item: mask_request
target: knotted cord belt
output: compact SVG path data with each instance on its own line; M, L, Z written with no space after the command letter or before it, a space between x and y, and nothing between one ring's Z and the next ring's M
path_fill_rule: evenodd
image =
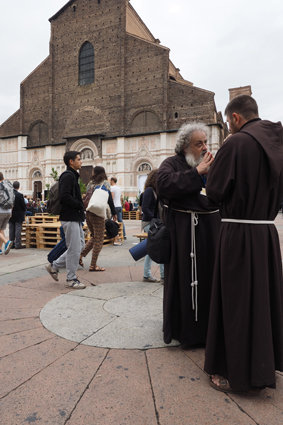
M191 259L191 277L192 299L192 308L195 312L195 321L199 320L198 319L198 294L197 287L198 289L197 270L196 246L195 229L198 224L198 214L212 214L218 212L219 210L207 212L199 212L188 210L181 210L173 208L174 211L191 214L191 251L190 255ZM163 206L167 207L166 205Z
M224 218L226 219L221 219L221 222L241 223L246 224L275 224L275 222L274 221L258 220L250 220L238 219L234 219Z

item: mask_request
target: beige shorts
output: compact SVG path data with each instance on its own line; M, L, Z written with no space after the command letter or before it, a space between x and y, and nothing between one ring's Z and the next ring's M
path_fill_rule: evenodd
M11 215L10 211L9 213L0 213L0 230L5 230L11 216Z

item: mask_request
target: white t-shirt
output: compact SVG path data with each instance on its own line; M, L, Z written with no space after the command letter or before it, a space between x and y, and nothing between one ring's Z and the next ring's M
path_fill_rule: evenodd
M12 211L12 209L2 209L0 206L0 213L11 213Z
M116 185L112 186L111 187L111 192L114 193L114 197L113 202L115 207L121 207L121 189Z

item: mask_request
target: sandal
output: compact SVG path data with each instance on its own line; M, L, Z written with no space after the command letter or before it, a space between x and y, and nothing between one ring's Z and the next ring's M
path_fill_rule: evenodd
M246 395L255 396L260 394L261 390L262 389L253 389L246 391L233 390L230 386L228 380L222 377L216 378L215 379L219 379L219 385L215 384L212 379L214 379L211 375L209 379L210 386L215 389L222 392L229 393Z
M80 256L79 263L80 266L83 267L84 267L84 266L82 258L84 257Z
M90 272L100 272L105 271L105 268L102 268L98 266L97 266L93 269L89 269Z

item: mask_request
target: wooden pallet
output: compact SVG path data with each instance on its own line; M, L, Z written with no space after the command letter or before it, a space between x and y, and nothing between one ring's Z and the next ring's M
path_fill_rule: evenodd
M142 218L142 216L140 212L138 211L123 211L123 220L141 220Z
M54 223L59 222L59 215L56 216L52 216L41 214L33 216L29 216L29 224L33 224L48 223Z
M61 240L60 229L60 222L54 222L52 223L24 224L25 234L25 243L27 248L52 249ZM91 235L86 224L85 224L83 228L85 235L85 244L91 239ZM120 239L123 239L123 223L119 223L119 232L118 234ZM113 244L115 239L107 239L106 231L105 233L104 244Z

